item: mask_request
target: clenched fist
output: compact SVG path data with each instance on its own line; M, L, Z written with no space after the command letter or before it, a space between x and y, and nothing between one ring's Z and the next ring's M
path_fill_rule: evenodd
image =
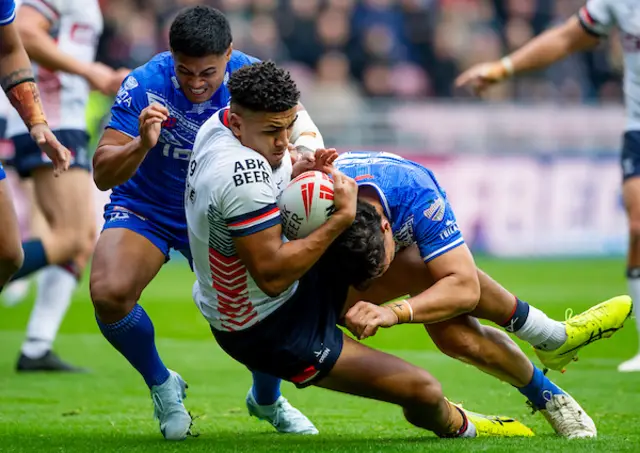
M139 116L139 134L142 144L145 149L151 149L157 144L160 136L162 124L169 116L169 112L167 108L157 103L153 103L142 110Z

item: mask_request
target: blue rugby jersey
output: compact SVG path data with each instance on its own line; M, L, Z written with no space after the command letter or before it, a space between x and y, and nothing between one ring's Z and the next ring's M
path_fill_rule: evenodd
M385 213L391 224L395 241L399 248L417 244L423 260L427 262L464 243L463 237L458 227L455 216L444 191L439 185L431 171L416 163L389 153L361 152L350 152L342 155L335 161L335 166L346 175L355 179L359 186L370 186L376 190L381 200Z
M178 84L174 67L174 61L170 52L160 53L142 66L136 69L124 80L111 110L111 119L107 127L121 132L132 137L138 137L138 117L143 109L154 102L164 105L169 111L169 118L164 122L158 144L150 150L138 169L129 181L114 188L111 197L111 203L126 208L155 223L171 229L183 229L186 239L187 231L184 209L184 194L188 163L197 133L203 123L218 110L228 104L230 97L226 84L231 73L242 67L259 61L239 51L234 51L227 65L224 82L209 101L197 104L189 101Z

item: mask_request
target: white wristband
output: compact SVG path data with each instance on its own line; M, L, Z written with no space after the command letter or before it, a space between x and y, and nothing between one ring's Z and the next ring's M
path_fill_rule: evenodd
M513 63L510 57L508 56L504 56L500 61L504 68L506 72L508 77L511 77L514 73L514 68Z

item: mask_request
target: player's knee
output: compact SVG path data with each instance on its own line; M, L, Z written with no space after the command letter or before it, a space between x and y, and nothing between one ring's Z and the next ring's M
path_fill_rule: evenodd
M629 220L628 225L629 231L629 235L631 239L636 241L640 240L640 212L629 212Z
M23 249L19 246L17 247L8 248L0 251L0 274L7 277L13 274L18 271L21 267L23 263L24 258Z
M131 306L135 304L137 299L135 291L135 286L125 278L117 278L117 275L110 275L100 272L95 272L92 270L90 281L90 294L95 309L99 317L110 317L115 316L117 319L119 314L125 314L129 311Z
M434 377L424 370L417 368L415 373L406 385L407 397L406 402L402 405L406 408L413 408L417 406L424 408L428 407L433 408L439 407L444 397L441 385Z

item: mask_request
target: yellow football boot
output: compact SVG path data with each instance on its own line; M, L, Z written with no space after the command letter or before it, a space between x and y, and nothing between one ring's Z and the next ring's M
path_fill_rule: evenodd
M535 435L532 430L522 423L510 417L504 416L490 416L477 413L464 409L460 405L451 403L464 412L468 420L473 423L476 429L477 437L530 437Z
M624 295L615 297L599 304L582 313L568 318L565 323L567 338L564 344L555 350L549 351L534 349L537 356L545 367L553 370L564 371L565 366L573 360L577 360L576 355L580 349L597 340L610 337L618 330L623 327L624 322L630 315L632 311L632 299L628 296Z

